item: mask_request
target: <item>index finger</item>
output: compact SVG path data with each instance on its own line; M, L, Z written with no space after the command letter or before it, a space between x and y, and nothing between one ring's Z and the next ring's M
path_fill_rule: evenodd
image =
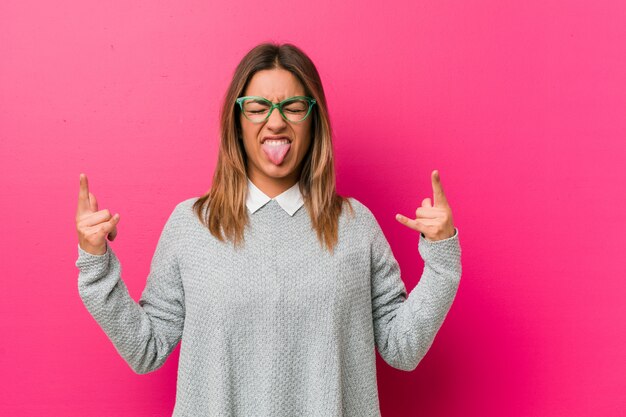
M88 211L90 208L89 192L88 187L88 182L87 177L84 173L80 173L80 182L78 200L78 209L79 213L81 212Z
M448 203L443 190L438 170L434 170L431 175L433 192L433 206L436 207L447 206Z

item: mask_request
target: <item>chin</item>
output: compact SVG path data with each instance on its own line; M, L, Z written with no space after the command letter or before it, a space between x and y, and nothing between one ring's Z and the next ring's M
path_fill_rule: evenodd
M293 173L293 169L291 169L291 167L283 165L279 166L276 166L272 165L269 169L265 170L264 171L265 174L270 177L279 178L283 178L288 176Z

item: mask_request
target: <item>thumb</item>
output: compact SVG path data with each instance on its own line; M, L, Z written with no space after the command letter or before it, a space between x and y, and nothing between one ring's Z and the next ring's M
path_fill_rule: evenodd
M111 232L108 233L108 238L111 242L112 241L116 238L117 234L117 224L119 223L120 217L119 213L116 213L111 219L109 222L113 227L111 231Z

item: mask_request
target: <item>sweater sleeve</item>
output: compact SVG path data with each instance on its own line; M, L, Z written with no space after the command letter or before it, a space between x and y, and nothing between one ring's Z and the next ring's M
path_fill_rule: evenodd
M414 370L430 348L453 302L460 282L461 272L461 254L457 227L453 237L437 241L429 241L420 234L418 248L420 254L424 262L424 270L419 282L407 297L406 289L400 275L400 268L379 225L376 221L375 232L371 243L372 263L372 305L375 342L379 353L386 363L397 369L408 371Z
M136 373L143 374L159 369L181 339L185 315L184 294L178 264L176 250L177 224L176 208L167 220L160 237L152 260L146 285L138 303L134 301L121 277L121 264L107 241L107 251L102 255L94 255L84 251L78 244L78 258L75 265L79 268L78 283L78 291L84 305L109 338L118 352Z

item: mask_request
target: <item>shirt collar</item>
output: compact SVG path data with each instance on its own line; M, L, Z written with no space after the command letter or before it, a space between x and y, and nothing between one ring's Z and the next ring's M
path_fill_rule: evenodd
M283 209L291 216L301 207L304 203L299 187L299 182L296 182L293 186L274 198ZM246 203L247 208L253 213L270 201L272 199L264 193L248 178L248 189Z

